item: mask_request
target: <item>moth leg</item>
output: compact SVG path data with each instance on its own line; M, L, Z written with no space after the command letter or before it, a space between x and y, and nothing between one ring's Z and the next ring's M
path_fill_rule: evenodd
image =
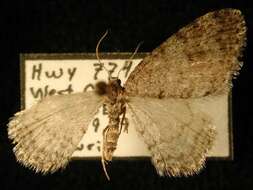
M104 127L102 134L103 132L103 136L104 138L109 127L108 125L105 129Z
M123 126L123 121L125 121L126 109L126 107L124 107L124 110L122 120L122 124ZM124 128L123 132L129 133L128 132L128 125L125 125Z
M105 174L107 179L110 180L110 178L108 174L106 169L106 165L108 164L107 160L105 160L104 151L104 147L103 149L101 159L102 164L103 168ZM109 126L107 126L103 131L103 148L104 146L107 132L109 128Z
M109 126L107 126L103 131L102 135L103 133L103 146L104 148L105 143L106 135L109 128ZM102 154L102 158L104 163L107 164L108 164L107 160L104 159L105 155L104 157L104 149L103 149Z
M126 108L125 105L122 109L122 114L123 114L120 124L119 134L121 134L122 129L123 127L123 123L125 119L126 112ZM127 133L128 133L128 127L126 124L123 131Z

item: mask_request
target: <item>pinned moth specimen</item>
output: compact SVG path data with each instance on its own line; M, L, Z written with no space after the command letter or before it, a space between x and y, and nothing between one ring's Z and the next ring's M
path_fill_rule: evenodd
M216 131L211 117L201 111L195 106L196 102L208 101L229 91L233 77L237 75L242 65L240 59L242 55L242 50L246 43L246 28L244 18L239 10L231 9L224 9L208 13L181 29L169 38L146 57L139 64L130 75L123 88L119 78L114 79L110 78L107 84L103 82L99 82L95 91L65 95L58 95L47 97L28 109L15 114L8 125L8 135L15 145L14 152L18 161L38 172L46 173L55 171L66 166L70 160L73 153L87 130L88 125L92 120L94 115L103 104L107 104L109 122L103 131L102 162L107 178L109 179L105 167L108 162L112 160L113 154L117 147L117 142L123 129L122 125L126 112L128 112L133 124L150 151L152 162L159 175L180 176L186 176L198 173L204 165L208 151L212 148L216 135ZM105 34L99 42L96 50L98 61L102 64L98 56L98 47Z

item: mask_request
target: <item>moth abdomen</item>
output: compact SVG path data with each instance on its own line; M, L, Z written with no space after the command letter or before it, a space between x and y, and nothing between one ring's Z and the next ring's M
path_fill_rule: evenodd
M111 161L112 159L113 154L116 149L118 140L120 134L118 126L111 126L109 124L105 130L106 134L105 135L105 139L103 150L104 148L104 157L106 161Z

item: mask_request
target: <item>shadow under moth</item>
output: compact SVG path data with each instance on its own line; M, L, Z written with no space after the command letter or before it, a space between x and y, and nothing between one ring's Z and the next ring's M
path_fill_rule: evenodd
M208 13L181 29L169 38L142 60L130 75L123 88L119 78L109 78L108 83L98 82L95 91L74 94L49 96L34 105L29 109L18 112L10 121L8 125L8 135L15 145L13 150L18 161L38 172L46 173L55 171L66 166L70 160L73 153L76 149L94 115L102 105L106 104L108 110L109 124L103 129L102 164L106 175L109 180L105 166L112 158L122 131L128 130L122 126L126 111L129 113L130 119L151 153L151 160L159 175L180 176L186 176L198 173L203 166L208 152L212 147L216 134L215 127L210 116L197 108L200 103L208 101L229 91L232 84L232 80L238 73L242 65L241 58L243 48L246 44L246 28L244 18L239 10L231 9L224 9ZM98 59L98 47L105 34L100 40L97 47L97 55Z

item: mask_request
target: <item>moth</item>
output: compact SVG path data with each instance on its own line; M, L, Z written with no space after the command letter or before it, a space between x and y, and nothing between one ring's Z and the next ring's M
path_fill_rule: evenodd
M108 83L99 82L95 91L65 95L58 95L47 97L29 109L17 112L8 124L8 135L15 145L13 150L18 161L38 172L46 173L55 171L66 166L69 162L81 139L87 130L88 125L97 111L103 104L107 104L109 122L103 131L102 162L106 176L110 179L105 167L108 162L112 161L113 154L117 147L118 140L123 129L122 123L127 111L135 127L135 128L151 152L151 160L159 175L178 176L188 176L199 172L204 165L208 151L212 148L216 134L215 127L210 116L202 111L196 106L199 102L208 101L227 92L231 89L232 79L237 75L242 65L242 51L246 44L246 26L243 16L239 10L229 8L207 13L181 29L169 38L142 60L130 75L123 87L119 78L114 79L110 78ZM98 47L102 39L101 37L96 50L98 59Z

